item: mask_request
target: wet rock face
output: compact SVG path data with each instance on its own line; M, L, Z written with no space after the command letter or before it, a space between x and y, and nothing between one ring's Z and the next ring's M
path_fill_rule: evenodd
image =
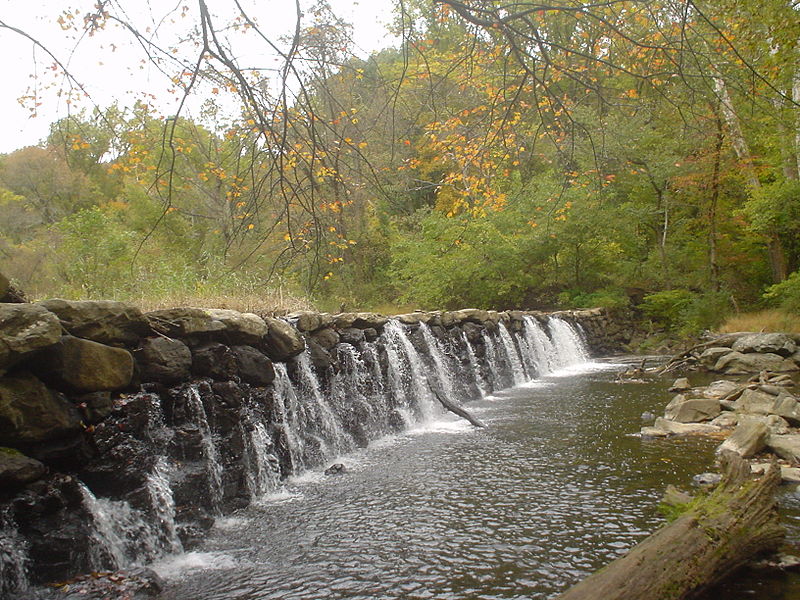
M260 387L270 385L276 376L272 362L262 353L254 347L245 345L243 346L235 346L230 349L235 358L241 380L251 385Z
M77 572L84 572L111 566L109 557L92 558L97 545L93 538L92 519L84 504L84 498L77 480L69 475L57 474L47 479L33 483L22 493L13 498L11 504L12 516L20 532L28 540L30 561L37 567L29 572L34 584L67 579Z
M7 369L35 351L52 346L61 338L61 324L56 316L42 307L28 304L6 304L0 304L0 376L4 373Z
M229 347L219 343L212 342L200 345L195 347L192 352L192 370L193 374L199 377L210 377L216 380L228 380L238 376L238 365L236 357Z

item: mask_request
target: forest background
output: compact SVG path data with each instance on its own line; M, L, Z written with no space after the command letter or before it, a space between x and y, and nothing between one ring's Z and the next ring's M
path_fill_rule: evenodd
M165 116L156 101L87 108L80 76L56 55L47 56L59 90L76 109L52 125L46 141L0 156L0 255L4 272L31 296L129 300L147 305L196 303L245 307L400 310L467 307L516 308L637 307L658 327L690 335L717 326L731 313L773 306L786 316L800 314L800 8L798 0L614 1L590 4L563 0L547 5L510 1L397 0L393 28L399 43L364 58L355 53L351 28L322 0L297 10L296 28L279 41L268 37L243 6L218 16L201 1L161 11L185 34L164 41L134 21L121 2L103 1L52 16L64 31L82 36L128 36L142 44L147 60L169 76L179 108ZM249 36L269 47L279 64L268 71L237 59L233 36ZM45 51L48 45L1 19L0 27ZM41 99L37 91L22 99L34 114Z

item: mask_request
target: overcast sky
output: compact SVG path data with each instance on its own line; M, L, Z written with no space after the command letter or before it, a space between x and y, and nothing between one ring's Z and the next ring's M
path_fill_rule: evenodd
M142 52L125 41L130 38L120 30L108 30L92 39L83 39L75 53L70 52L76 43L75 32L64 32L57 19L68 6L78 8L81 16L95 4L95 0L74 0L69 3L51 0L0 0L0 21L23 30L47 45L80 79L97 105L105 107L117 100L124 105L130 105L145 92L156 95L164 112L169 113L168 82L149 65L141 65ZM9 152L24 146L36 144L46 136L51 122L66 115L69 106L55 95L63 79L48 68L53 61L26 39L6 29L0 29L0 55L3 61L3 81L0 103L2 129L0 133L0 153ZM353 24L356 43L364 55L394 43L384 27L391 17L392 0L329 0L336 14ZM274 40L293 31L295 15L293 3L288 0L244 0L241 5L252 8L266 34ZM164 0L153 0L152 5L144 0L119 0L120 4L130 7L132 20L143 27L160 19ZM17 99L34 91L38 91L40 103L37 118L30 118L30 109L19 104ZM231 14L232 0L206 0L212 12ZM162 24L161 44L173 43L168 34L185 26L186 20L179 19L176 25ZM268 63L274 62L256 48L255 35L241 38L253 40L253 54ZM196 0L183 0L190 10L195 9ZM309 0L303 0L304 7L313 3ZM181 6L170 2L167 6Z

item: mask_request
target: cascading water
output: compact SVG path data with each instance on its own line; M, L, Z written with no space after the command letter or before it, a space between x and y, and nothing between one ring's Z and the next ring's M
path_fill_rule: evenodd
M481 395L481 397L485 397L489 393L489 389L481 373L480 367L474 350L466 334L462 332L462 339L465 346L469 361L470 367L470 371L473 375L475 380L475 384Z
M332 402L338 413L348 420L351 430L358 430L362 442L389 432L387 399L383 393L382 377L374 348L369 344L365 344L365 350L374 366L371 370L367 365L361 352L355 347L349 344L341 344L337 350L337 367L330 386L330 394Z
M501 322L498 326L499 337L510 367L511 375L515 385L523 384L528 378L524 368L523 363L512 337L505 325Z
M453 363L454 362L443 350L439 341L435 337L428 326L424 323L420 323L420 330L426 343L433 364L436 377L436 383L438 383L446 397L451 400L457 400L456 384L454 378L457 372Z
M531 350L532 360L535 364L539 375L545 375L551 373L559 366L557 356L557 351L547 334L536 319L527 315L524 319L524 336L528 345Z
M5 514L0 514L0 598L10 597L12 593L19 593L24 592L29 588L26 565L27 561L27 548L25 542L18 533L16 526L11 517Z
M105 569L115 570L126 564L127 560L124 537L120 535L118 528L119 521L127 521L126 517L131 508L124 503L107 500L98 500L85 485L80 484L79 488L83 499L83 505L91 516L94 528L91 535L92 539L90 560L92 568L97 571Z
M198 388L194 385L188 387L186 400L192 422L198 427L201 437L201 444L206 465L208 484L208 489L211 507L214 512L219 513L223 496L222 487L222 469L209 425L208 418Z
M584 343L575 328L565 321L557 317L552 316L548 318L548 326L553 344L558 350L556 354L556 360L558 367L565 367L570 365L588 361L589 355Z
M385 324L383 335L388 358L389 384L391 392L398 406L405 408L407 412L406 419L410 426L414 420L421 422L430 420L439 412L434 403L434 399L427 380L427 367L408 337L402 325L398 321L391 320Z
M423 322L417 332L395 320L387 321L377 341L336 345L334 365L322 377L324 389L312 366L309 350L296 357L291 378L285 362L275 363L270 404L243 403L234 437L243 445L238 448L245 496L253 500L279 488L282 475L297 474L403 425L408 427L443 414L430 386L434 386L451 401L459 402L477 390L483 395L589 359L579 333L573 325L556 317L549 318L545 328L534 317L525 317L521 332L511 332L501 321L493 332L484 329L473 341L460 329L448 346ZM166 554L184 550L177 533L175 497L170 482L175 480L175 464L165 456L158 456L146 476L143 491L129 501L96 498L86 486L81 488L85 509L91 514L92 568L105 569L144 564ZM223 507L223 469L219 455L230 461L218 409L207 412L201 383L180 387L186 413L184 418L198 434L201 496L207 490L210 512L220 515ZM0 515L0 596L27 588L25 545L8 515ZM144 437L151 446L163 452L173 432L165 425L158 395L152 394ZM410 341L412 331L417 347Z
M485 348L485 354L488 370L491 380L491 389L496 390L508 387L513 384L513 378L507 376L508 372L505 365L501 361L496 345L492 337L487 331L483 331L482 336Z
M264 424L251 415L248 420L242 424L245 444L245 453L244 457L247 487L252 501L277 489L280 484L280 468L279 461L274 452L272 438L269 434Z

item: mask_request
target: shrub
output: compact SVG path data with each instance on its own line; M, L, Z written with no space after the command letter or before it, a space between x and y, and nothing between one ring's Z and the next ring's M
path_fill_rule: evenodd
M767 301L774 305L778 305L785 310L792 313L800 314L800 271L796 271L789 276L786 280L782 282L769 287L763 296Z

